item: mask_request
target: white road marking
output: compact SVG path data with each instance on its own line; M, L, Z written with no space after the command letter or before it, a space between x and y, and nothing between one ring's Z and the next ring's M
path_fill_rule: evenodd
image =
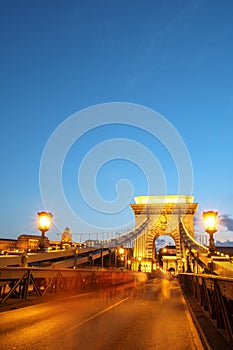
M97 313L89 317L82 321L65 331L65 333L71 332L72 331L76 329L86 323L93 319L94 319L99 316L107 312L124 302L131 298L131 296L130 296L126 298L121 300L120 301Z

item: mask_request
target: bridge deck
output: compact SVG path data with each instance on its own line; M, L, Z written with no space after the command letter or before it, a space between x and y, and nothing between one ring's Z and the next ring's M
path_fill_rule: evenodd
M41 348L52 349L78 349L82 350L89 349L97 350L108 349L116 350L129 349L157 349L164 350L171 349L175 350L196 349L203 350L202 345L182 295L181 288L176 280L157 279L150 283L142 285L136 288L134 284L98 292L94 292L77 296L73 295L64 299L56 298L52 301L38 305L30 306L25 308L2 313L1 318L2 339L1 346L5 349L37 349Z

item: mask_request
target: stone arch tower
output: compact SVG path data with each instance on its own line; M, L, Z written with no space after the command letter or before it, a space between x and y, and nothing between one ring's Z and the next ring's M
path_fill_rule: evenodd
M133 270L138 270L139 264L146 267L146 271L151 272L155 267L155 240L162 235L169 235L175 240L176 248L177 264L181 266L181 260L184 255L180 234L179 227L180 220L182 219L184 225L191 236L194 237L194 215L199 204L193 202L194 196L177 195L175 196L142 196L134 198L136 204L132 204L131 207L133 209L136 219L136 226L138 226L149 217L149 223L145 228L141 235L136 238L134 244L134 253Z

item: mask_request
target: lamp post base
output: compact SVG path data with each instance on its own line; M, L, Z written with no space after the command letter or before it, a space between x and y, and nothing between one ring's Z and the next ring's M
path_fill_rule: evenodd
M41 251L47 251L47 250L49 246L49 242L48 238L43 235L42 235L39 241L38 247L40 250Z
M208 234L210 235L209 242L209 255L213 255L216 250L216 247L214 241L213 234L212 232Z

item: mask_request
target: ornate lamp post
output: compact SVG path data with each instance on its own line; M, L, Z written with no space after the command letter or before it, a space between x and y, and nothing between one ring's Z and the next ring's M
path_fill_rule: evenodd
M209 235L209 251L211 257L216 250L213 235L217 230L216 226L217 224L217 220L218 212L210 211L206 211L208 212L203 212L202 216L203 216L205 223L205 230Z
M41 239L39 243L39 246L42 251L46 246L45 239L45 232L47 232L49 230L52 223L52 220L53 216L51 213L42 211L44 212L38 212L38 228L41 232Z

